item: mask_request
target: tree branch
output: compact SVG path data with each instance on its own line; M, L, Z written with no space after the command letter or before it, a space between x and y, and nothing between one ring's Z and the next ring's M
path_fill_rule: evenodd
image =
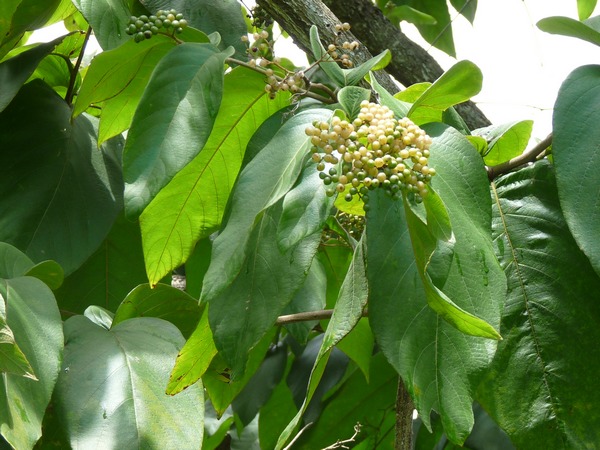
M325 310L312 311L280 316L277 319L275 323L277 325L285 325L291 323L306 321L329 319L331 318L334 310L332 309L327 309ZM366 317L368 314L367 310L364 310L362 316Z
M337 36L334 25L342 23L321 0L257 0L257 3L285 29L299 47L307 53L312 54L309 35L310 27L315 24L319 31L319 35L326 48L329 43L359 40L352 32L342 32ZM366 45L362 45L352 52L348 51L351 61L357 66L373 57ZM398 88L387 72L383 71L377 71L374 76L382 86L392 93L398 92Z
M498 165L486 168L490 182L502 174L507 173L520 166L534 161L548 149L552 142L552 134L549 134L544 140L540 141L537 145L518 156Z
M92 30L91 26L88 26L87 32L86 32L80 53L77 59L75 64L71 70L69 84L65 97L65 100L68 105L71 105L73 100L74 94L75 83L77 78L78 72L82 62L87 44L89 40Z

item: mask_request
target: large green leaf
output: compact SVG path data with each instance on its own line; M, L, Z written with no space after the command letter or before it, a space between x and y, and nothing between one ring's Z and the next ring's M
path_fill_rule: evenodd
M249 164L244 169L240 175L231 199L231 212L227 225L214 242L211 263L203 284L202 300L209 301L230 284L239 272L245 259L249 239L257 217L261 212L284 196L296 182L309 150L310 142L305 133L306 126L316 120L327 120L333 111L317 108L298 113L285 123L278 132Z
M340 289L338 299L331 319L328 325L311 372L304 400L298 412L282 432L278 439L276 449L281 449L291 437L307 409L317 389L325 371L329 357L335 345L351 332L360 319L368 297L368 290L366 276L364 246L364 242L361 240L355 251L351 265Z
M412 120L417 124L422 124L430 122L442 122L442 112L456 104L461 103L469 99L481 90L483 77L481 70L474 63L465 60L457 63L449 69L430 86L423 93L414 103L407 115Z
M136 317L156 317L170 322L177 326L184 337L189 337L198 324L201 312L198 301L183 291L168 285L159 283L153 289L147 284L141 285L132 290L123 301L117 310L112 325L113 327L126 320Z
M368 273L370 290L369 317L374 334L383 351L402 377L426 426L430 426L430 413L432 409L440 413L445 431L453 442L463 442L468 435L473 422L471 393L483 371L489 363L496 346L495 342L465 335L446 322L426 305L426 292L420 279L412 248L419 241L411 243L402 203L378 195L367 216ZM433 185L448 209L455 239L451 261L445 261L440 246L429 264L428 272L433 283L459 307L495 325L499 322L499 315L506 288L505 278L494 254L491 237L491 202L485 169L478 153L459 132L440 124L428 127L427 131L433 138L430 163L439 172L433 181Z
M0 84L3 88L0 92L0 112L4 110L18 92L23 84L31 75L42 60L55 49L55 48L64 38L64 36L50 42L40 44L5 61L0 64Z
M161 9L165 10L172 8L183 14L190 25L208 34L218 32L221 38L220 48L224 49L232 45L235 49L235 58L245 61L247 57L245 44L241 41L241 37L247 35L247 29L240 5L236 0L139 0L147 9L154 13Z
M52 16L62 0L50 0L42 2L35 0L5 0L1 2L0 11L0 45L0 59L10 51L19 41L23 36L26 31L34 30L43 26Z
M68 275L81 265L96 249L104 239L122 206L122 183L119 159L122 146L121 140L111 140L98 149L96 141L97 120L84 115L70 121L70 108L56 93L40 80L34 80L24 86L11 104L0 115L0 147L4 150L0 156L0 164L7 172L0 180L0 207L3 213L0 219L0 239L16 246L36 262L51 259L57 260Z
M479 387L478 400L505 431L517 447L525 449L554 448L594 448L600 440L599 414L594 406L600 402L600 390L588 388L595 385L599 368L600 354L599 342L600 305L597 294L600 290L600 279L570 234L559 204L553 166L545 160L498 179L492 193L495 197L494 218L494 232L498 254L507 276L509 287L501 328L505 340L499 344L492 369Z
M270 101L264 90L264 77L259 74L239 67L225 76L224 96L210 137L202 150L156 197L145 210L140 218L142 230L147 272L150 283L154 284L171 270L186 261L192 252L197 241L213 232L220 225L227 201L244 156L245 149L257 127L277 110L285 106L288 97L284 96Z
M583 20L588 19L593 12L597 4L597 0L577 0L578 16L579 20Z
M600 166L600 149L597 144L600 139L600 122L597 115L600 98L600 65L582 66L572 72L560 88L553 116L553 140L552 151L556 169L556 180L562 209L569 228L579 246L588 257L597 273L600 274L600 242L597 237L600 226L600 185L595 169Z
M48 287L38 279L30 277L19 277L0 281L0 295L6 303L6 322L14 334L15 339L38 379L36 380L9 373L0 375L0 434L15 448L31 449L42 433L41 427L43 417L49 402L59 373L63 342L62 321L52 293Z
M544 18L537 22L537 26L543 31L550 33L572 37L586 41L596 45L600 45L600 28L599 17L592 18L582 22L568 17L556 16Z
M223 87L223 62L233 51L220 52L212 44L198 43L184 43L172 49L156 66L135 113L123 154L126 211L129 216L137 217L162 188L187 164L202 150L210 134L220 106Z
M282 253L277 244L276 235L282 207L280 201L261 215L248 240L248 248L241 269L231 284L210 300L209 307L209 319L216 346L221 354L232 370L234 377L243 375L249 350L256 345L263 336L272 326L279 315L303 284L320 240L320 233L315 233L302 240L294 247Z
M73 0L74 4L94 30L94 34L103 50L112 50L132 38L125 33L131 13L125 0Z
M66 278L62 286L56 292L56 297L63 316L69 316L83 313L86 308L91 305L98 305L114 312L129 292L138 285L147 282L144 264L139 224L127 221L121 214L117 219L108 235L97 250L81 267Z
M164 393L173 361L184 340L177 328L168 322L155 318L134 318L123 322L108 330L93 323L85 316L75 316L65 322L66 344L63 365L53 402L66 429L72 449L105 448L141 449L146 448L199 448L202 440L203 426L203 392L201 384L194 386L177 396L171 397Z
M532 132L533 124L533 120L524 120L511 122L500 125L494 125L487 127L473 130L473 135L483 137L487 143L487 147L483 155L485 163L489 166L500 164L509 160L519 155L526 149Z

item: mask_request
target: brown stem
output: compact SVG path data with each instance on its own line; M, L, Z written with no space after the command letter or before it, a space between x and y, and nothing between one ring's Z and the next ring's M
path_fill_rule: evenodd
M527 150L520 155L496 166L486 167L488 177L490 181L503 174L507 173L520 166L536 160L545 150L549 148L552 142L552 134L550 134L531 149Z
M414 406L411 398L400 376L398 378L398 385L396 403L396 423L395 427L396 433L394 450L412 450L412 423Z
M334 309L327 309L323 310L304 312L287 315L279 316L275 323L277 325L284 325L297 322L317 320L330 319L333 313ZM365 317L368 315L367 310L364 310L362 315Z
M92 30L91 26L88 26L80 52L75 64L72 69L70 75L69 85L65 96L65 100L68 105L71 105L74 95L74 90L78 72L82 62L87 44L89 40Z

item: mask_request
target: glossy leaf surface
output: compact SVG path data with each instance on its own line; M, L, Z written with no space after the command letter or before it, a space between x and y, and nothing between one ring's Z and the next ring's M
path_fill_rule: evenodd
M508 280L508 294L502 321L502 333L505 339L499 345L492 368L479 387L478 400L507 433L518 448L592 448L599 440L598 413L592 406L600 401L598 390L582 388L595 382L600 358L597 342L600 338L598 327L581 325L600 322L600 307L596 293L600 291L600 279L571 236L559 205L554 170L545 160L498 179L494 191L494 233L498 254ZM514 401L514 392L519 392L518 401Z
M500 164L509 160L521 154L526 148L530 139L533 126L533 120L526 120L522 121L517 121L495 126L494 125L484 128L473 130L473 135L483 137L487 143L487 148L483 154L486 165L491 166Z
M105 50L111 50L131 39L131 37L125 33L131 13L125 0L73 0L74 4L92 27L95 35L101 47Z

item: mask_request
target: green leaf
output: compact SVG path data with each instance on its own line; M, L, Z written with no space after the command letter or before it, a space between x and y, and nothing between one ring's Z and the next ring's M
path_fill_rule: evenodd
M440 413L446 434L454 442L464 442L473 424L471 393L491 359L496 345L495 341L468 336L457 330L426 306L426 295L413 254L413 248L401 203L381 196L375 196L373 205L367 216L367 265L370 290L369 317L372 329L381 348L403 379L425 425L429 428L431 410ZM427 274L439 289L459 307L494 325L498 324L500 310L506 289L506 282L493 250L491 236L491 201L486 173L480 156L459 132L440 124L425 129L432 138L430 164L439 172L431 183L447 207L455 238L453 257L447 262L439 244L429 265Z
M261 448L270 449L275 447L279 435L294 416L297 410L291 391L286 382L281 382L276 387L267 403L261 409L259 415L259 437Z
M397 118L405 117L410 109L411 105L407 103L396 98L392 95L383 87L379 84L371 72L369 75L369 82L373 88L379 95L379 99L381 104L386 106L392 110Z
M70 107L50 88L39 80L34 80L23 87L13 102L0 115L0 147L4 150L0 158L0 165L8 169L0 181L0 190L3 194L0 203L3 214L0 218L0 239L10 243L26 253L35 262L54 259L62 266L66 274L70 274L90 256L104 239L122 206L122 185L120 163L121 140L111 140L98 149L96 141L97 120L91 117L81 116L72 121Z
M487 127L473 130L473 135L483 137L487 142L487 148L485 153L483 154L485 163L489 166L497 165L521 154L526 148L530 138L533 126L533 120L525 120L521 121L516 121L500 125L494 125Z
M84 316L96 325L101 327L107 330L110 330L113 322L114 317L113 313L101 307L94 305L87 307L84 312Z
M340 87L351 86L355 86L372 70L376 70L384 68L391 60L391 54L388 49L373 57L367 61L352 69L342 69L326 51L320 41L317 26L313 25L310 30L310 35L311 49L316 60L321 60L319 65L332 81Z
M355 86L346 86L339 90L337 98L348 118L352 119L356 118L361 109L360 105L362 101L369 101L371 94L369 90Z
M61 266L53 260L47 260L39 263L29 269L24 275L37 278L44 282L50 289L55 290L61 287L64 280L64 272Z
M217 352L212 336L208 321L208 311L205 307L195 329L182 348L179 352L173 369L170 376L166 391L167 395L175 395L197 382L205 373Z
M436 25L436 19L432 16L407 5L399 5L401 6L387 7L385 8L384 12L387 18L393 22L398 23L402 21L406 21L413 24L428 25ZM391 2L387 4L394 5Z
M203 392L200 384L175 397L168 396L164 392L172 362L184 341L176 327L168 322L154 318L134 318L123 322L109 330L96 325L83 316L77 316L65 321L66 344L63 365L57 387L54 403L65 426L73 449L103 446L108 442L116 448L199 448L202 440L203 424Z
M23 253L15 247L9 244L0 241L0 278L14 278L25 275L35 264Z
M94 34L103 50L111 50L131 39L131 37L125 33L131 13L125 0L73 0L74 4L94 30Z
M398 374L388 363L382 353L377 353L370 361L370 371L372 375L370 382L366 382L361 372L355 371L325 404L321 415L314 425L309 428L303 434L295 448L308 450L318 448L323 448L334 443L336 439L348 438L354 434L354 426L358 423L364 425L359 436L364 439L366 434L380 431L379 439L386 434L380 430L371 430L389 417L393 418L393 413L398 383ZM374 446L369 448L390 448L373 442Z
M477 0L450 0L450 2L456 11L457 11L464 17L472 24L473 24L477 7Z
M41 424L59 373L63 344L62 321L52 293L48 287L38 279L30 277L20 277L0 281L0 296L4 298L6 309L6 323L10 328L19 347L29 362L38 381L10 373L0 376L0 433L13 448L32 448L42 433Z
M600 211L598 207L600 200L600 190L594 169L600 165L600 150L597 145L600 135L596 111L600 100L600 66L592 65L578 68L569 75L560 88L555 106L553 118L553 135L552 152L556 169L556 179L562 210L572 234L579 246L588 257L597 273L600 274L600 243L597 238L600 227Z
M202 31L207 34L218 32L221 40L221 44L215 43L222 50L230 46L235 47L235 59L247 60L246 47L240 38L248 33L240 5L236 0L204 0L200 2L193 0L141 0L142 4L150 11L155 13L160 9L174 9L183 14L189 25Z
M582 20L588 19L593 12L597 4L597 0L577 0L577 4L578 14L579 20L584 21Z
M586 41L596 45L600 45L600 32L598 24L598 17L592 18L583 22L567 17L555 16L545 18L537 22L537 27L541 30L549 33L572 37Z
M113 327L126 320L136 317L156 317L170 322L178 328L184 337L189 337L198 324L201 312L198 301L183 291L168 285L158 283L153 289L147 284L141 285L132 290L123 301L117 310L112 325Z
M320 240L320 232L315 233L302 240L294 247L282 253L279 248L275 239L282 208L280 201L261 215L248 240L247 251L241 269L230 285L209 301L209 319L216 347L233 372L233 378L243 375L249 350L256 345L263 336L272 326L279 315L303 284ZM212 250L215 255L217 239Z
M368 296L365 268L364 244L361 240L361 244L357 246L351 265L341 287L339 296L331 319L328 325L310 375L305 398L299 411L278 438L276 449L281 449L290 438L310 403L316 391L324 372L330 355L335 345L345 337L354 327L362 316L363 309L366 304Z
M283 210L278 227L277 238L280 249L284 251L294 246L304 238L323 228L333 205L333 198L326 195L325 187L312 161L305 168L297 185L285 195L283 202Z
M4 0L0 9L0 14L2 18L0 21L0 60L16 45L23 36L26 31L34 30L45 25L49 18L51 18L61 0L51 0L40 2L37 0Z
M279 96L274 100L270 100L264 90L264 76L240 67L225 76L224 96L211 135L201 152L163 188L142 214L141 223L148 278L151 284L155 284L165 275L188 259L197 241L213 232L220 225L228 198L242 162L245 149L257 127L276 111L284 107L288 100L288 96Z
M63 40L65 35L48 43L40 44L11 58L0 63L0 84L3 88L0 92L0 112L4 110L16 95L23 85L29 78L43 59L52 52L59 43Z
M481 90L483 77L481 71L474 63L465 60L457 63L449 69L432 84L414 103L408 113L408 117L418 125L430 122L442 122L442 112L452 106L465 101L475 95Z
M213 243L213 250L211 263L203 284L202 301L209 301L230 284L239 272L244 262L251 233L258 215L285 195L296 182L304 162L309 152L310 141L305 132L306 126L316 120L328 120L332 113L330 110L316 108L298 113L286 122L255 158L251 160L241 173L231 198L231 214L226 226Z
M65 316L80 314L90 305L99 305L111 311L115 311L129 292L138 285L147 282L144 265L140 232L138 224L127 221L121 214L117 219L107 237L96 251L81 267L65 279L63 284L55 293L60 309Z
M368 318L364 317L359 320L355 327L335 346L342 351L356 364L363 374L368 383L370 377L370 363L374 351L375 339L369 325Z
M38 381L29 362L16 342L12 331L6 322L6 303L1 293L0 296L0 373L8 373Z
M77 100L74 106L72 116L75 117L87 109L90 105L99 104L105 101L122 97L122 102L130 101L134 110L147 84L151 74L159 60L171 50L176 45L174 41L166 36L158 35L151 39L137 43L130 41L115 49L103 52L95 56L88 68L84 81L78 93ZM104 113L101 122L105 120Z
M600 330L595 326L586 326L600 321L600 307L596 293L600 291L600 279L571 236L559 204L553 166L546 161L541 161L496 180L492 191L495 201L493 231L499 258L506 274L509 286L501 327L504 341L500 343L491 369L479 387L477 399L494 419L508 434L516 447L526 449L551 448L592 448L600 441L599 414L594 407L600 400L600 391L581 387L594 385L598 371Z
M157 64L136 110L123 153L123 167L125 183L125 203L127 216L137 217L163 187L202 150L209 136L219 109L223 88L223 62L233 51L220 52L212 44L186 43L174 48Z

